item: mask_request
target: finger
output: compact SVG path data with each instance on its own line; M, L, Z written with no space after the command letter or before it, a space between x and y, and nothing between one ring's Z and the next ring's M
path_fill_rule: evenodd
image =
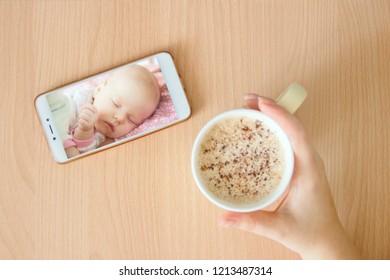
M83 120L85 119L80 119L79 122L79 127L83 129L89 128L90 126L87 121Z
M95 114L97 113L97 110L95 106L91 104L87 104L84 106L84 110L87 111L89 111Z
M278 123L285 132L294 139L299 138L303 135L306 135L304 128L300 121L293 115L288 112L282 107L278 105L274 100L256 95L257 94L249 94L244 97L244 103L248 108L259 110L265 114L269 116Z
M94 123L95 122L94 119L89 117L90 116L86 116L84 117L80 117L79 123L83 124L83 125L91 127Z
M84 122L89 122L91 118L88 111L84 111L80 114L79 118L81 122L82 119Z
M257 95L252 93L244 96L244 107L248 108L249 109L260 110L259 107L259 98L261 98Z
M94 117L94 113L88 109L89 110L85 110L83 113L86 118L86 120L91 121Z
M89 121L94 121L96 118L96 113L95 113L88 109L86 109L80 114L80 118L81 116L85 119Z
M254 94L249 94L244 97L244 102L246 106L250 108L259 110L270 117L278 123L281 128L285 131L289 138L296 154L300 159L311 159L314 152L313 148L309 140L308 136L304 127L300 121L297 118L282 107L276 104L276 102L270 99L264 97L260 97Z
M259 211L247 213L239 213L227 211L219 218L219 225L222 227L231 227L236 228L247 231L274 239L278 237L279 233L279 219L276 213L264 211Z
M97 109L93 104L89 104L91 108L91 111L96 114L97 113Z

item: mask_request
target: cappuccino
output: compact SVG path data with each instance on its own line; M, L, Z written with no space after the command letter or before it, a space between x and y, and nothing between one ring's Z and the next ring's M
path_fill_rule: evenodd
M266 124L259 120L243 116L224 119L213 125L206 133L201 142L197 160L197 166L203 183L215 197L221 200L240 205L255 203L260 201L269 196L279 185L283 176L285 166L283 149L278 138L272 130Z

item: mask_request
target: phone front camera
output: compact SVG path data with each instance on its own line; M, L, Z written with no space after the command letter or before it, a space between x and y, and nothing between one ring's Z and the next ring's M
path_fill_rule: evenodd
M53 137L53 140L56 140L56 137Z
M47 121L49 121L48 117L46 120Z

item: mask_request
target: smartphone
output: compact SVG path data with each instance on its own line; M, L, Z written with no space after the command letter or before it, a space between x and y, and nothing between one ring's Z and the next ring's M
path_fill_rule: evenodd
M167 52L162 52L153 55L52 90L38 95L35 99L35 108L50 149L55 161L59 163L66 163L106 149L111 148L181 122L189 118L191 111L180 77L175 67L173 57Z

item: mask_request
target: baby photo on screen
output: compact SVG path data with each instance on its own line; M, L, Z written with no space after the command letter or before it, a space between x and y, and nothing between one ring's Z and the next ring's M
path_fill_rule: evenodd
M93 78L88 79L72 86L57 90L46 97L48 101L55 123L68 158L87 152L111 143L147 131L178 119L176 112L157 59L151 58L136 64L127 65Z

